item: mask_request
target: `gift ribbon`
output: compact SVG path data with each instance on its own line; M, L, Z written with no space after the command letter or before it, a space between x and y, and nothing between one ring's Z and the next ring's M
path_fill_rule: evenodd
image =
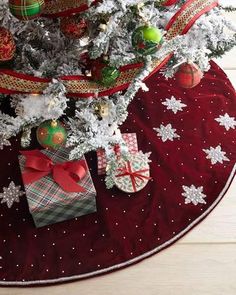
M87 191L82 187L77 182L84 178L87 172L87 168L86 161L82 160L71 162L67 162L55 164L53 162L50 158L38 150L34 150L32 151L23 151L19 152L26 158L25 166L26 170L22 175L24 184L30 184L50 174L51 174L54 181L66 192L77 192L79 193Z
M129 176L131 179L131 181L134 192L137 192L137 179L144 181L145 179L149 180L152 178L144 175L142 174L146 172L150 170L149 169L145 169L134 171L132 171L132 169L130 161L127 161L127 165L125 167L118 169L123 173L116 175L116 177L120 177Z

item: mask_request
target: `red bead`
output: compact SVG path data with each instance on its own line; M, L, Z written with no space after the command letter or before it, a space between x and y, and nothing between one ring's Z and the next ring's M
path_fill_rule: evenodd
M176 80L179 85L180 86L184 88L192 88L198 85L200 82L203 76L203 74L202 72L196 64L192 63L192 64L187 63L183 63L179 68L175 76L176 78Z

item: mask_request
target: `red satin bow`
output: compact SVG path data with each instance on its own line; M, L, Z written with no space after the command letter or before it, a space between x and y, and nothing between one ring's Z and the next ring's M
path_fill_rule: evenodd
M25 169L26 169L23 175L23 180L25 184L30 184L50 174L51 174L55 182L66 192L85 192L86 190L81 186L77 182L85 176L87 172L87 166L84 160L54 164L52 160L47 156L38 150L31 151L21 151L20 153L26 158Z
M127 161L127 166L124 167L119 169L122 173L115 176L118 177L130 176L132 184L132 185L134 192L137 192L137 183L136 178L141 179L139 180L144 181L146 179L150 180L152 178L144 175L143 174L143 173L149 171L149 169L145 169L134 171L132 171L132 167L131 166L130 161Z

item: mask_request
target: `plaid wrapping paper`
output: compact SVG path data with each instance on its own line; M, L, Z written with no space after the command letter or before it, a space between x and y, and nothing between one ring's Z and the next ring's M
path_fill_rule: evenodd
M66 220L91 213L96 212L96 191L88 168L86 176L78 183L87 190L86 192L80 193L68 193L62 190L62 188L55 183L50 174L31 184L25 185L25 189L30 212L32 214L36 227L40 227ZM62 148L56 151L43 150L41 152L48 156L55 163L62 163L69 160L68 158L69 150L65 148ZM25 157L21 155L19 158L19 162L22 174L23 173L25 164Z
M134 154L138 152L138 145L136 133L125 133L121 135L126 144L130 153L133 154ZM98 171L98 175L102 175L106 174L107 161L105 151L102 149L98 149L97 152L97 161ZM117 152L117 156L119 156L120 155L119 150Z

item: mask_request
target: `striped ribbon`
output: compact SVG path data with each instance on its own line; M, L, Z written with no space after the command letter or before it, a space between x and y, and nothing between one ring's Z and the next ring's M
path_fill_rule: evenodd
M138 64L132 64L124 66L120 68L121 75L113 86L107 87L98 84L88 77L84 76L66 76L60 77L66 88L68 96L77 97L90 97L110 95L116 92L127 89L130 84L141 70L144 64L140 63ZM176 36L186 34L199 17L208 12L219 4L217 0L188 0L181 8L171 19L166 28L167 32L166 39L170 40ZM47 87L51 80L52 79L47 79L37 78L32 76L19 73L9 70L0 70L0 93L8 94L25 93L42 93L45 88ZM156 72L170 60L172 54L168 54L163 60L154 60L152 64L152 71L149 77ZM67 1L70 2L83 2L82 0L80 1Z

